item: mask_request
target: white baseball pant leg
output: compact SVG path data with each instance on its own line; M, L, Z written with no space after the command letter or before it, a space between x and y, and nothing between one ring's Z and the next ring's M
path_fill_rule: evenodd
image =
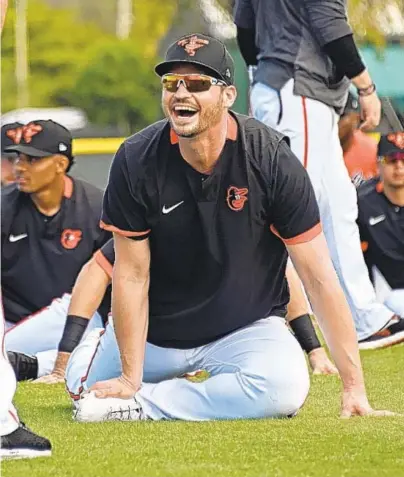
M154 420L173 419L194 421L232 419L277 418L292 416L303 406L309 391L309 375L304 354L299 344L289 330L284 319L277 317L270 317L258 321L208 345L188 350L170 349L147 344L142 386L136 396L147 418ZM107 326L105 333L99 338L90 335L72 354L66 373L66 383L71 396L77 399L81 393L99 381L119 376L122 372L117 344L112 326ZM209 377L202 382L193 382L182 375L198 370L206 371ZM76 406L80 406L80 401L76 399Z
M54 299L51 304L40 311L26 318L6 331L5 340L5 346L7 351L12 351L38 357L38 377L51 373L54 367L59 343L62 337L71 298L71 294L65 294L60 298ZM88 324L84 337L93 329L97 327L102 327L102 317L96 312Z
M338 116L332 108L321 102L295 95L293 91L294 81L290 79L279 93L271 88L261 83L254 84L251 93L251 105L254 116L259 120L289 137L292 150L306 168L314 188L319 206L323 229L333 263L351 310L357 331L358 341L367 338L385 326L393 314L385 305L377 302L374 290L368 274L360 244L359 232L356 224L357 212L357 201L355 188L350 179L345 165L338 135Z
M16 388L16 380L14 372L8 361L4 345L5 324L2 305L0 302L0 347L0 385L1 389L0 396L0 436L5 436L15 431L18 427L19 421L17 413L12 403Z
M372 271L375 289L377 298L396 314L400 316L404 316L404 289L393 289L391 288L382 274L376 267L372 267Z

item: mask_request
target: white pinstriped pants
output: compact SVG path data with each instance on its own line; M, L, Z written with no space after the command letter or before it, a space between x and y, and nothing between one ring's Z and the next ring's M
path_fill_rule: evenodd
M293 94L294 80L290 79L284 86L279 93L265 84L257 83L252 87L250 101L253 114L258 120L289 137L292 150L305 167L311 179L319 206L323 229L333 263L351 310L357 331L358 340L365 339L379 330L387 323L394 313L384 305L376 300L376 296L368 274L360 244L359 232L356 222L358 212L355 188L351 181L343 160L343 155L338 136L338 117L333 108L321 102Z
M8 361L4 345L5 323L4 318L3 307L0 300L0 351L0 436L4 436L9 434L16 430L19 422L17 413L12 403L12 402L16 388L16 380L14 372Z

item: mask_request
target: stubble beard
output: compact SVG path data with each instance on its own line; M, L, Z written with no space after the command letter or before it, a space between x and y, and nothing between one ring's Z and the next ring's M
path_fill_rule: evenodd
M172 120L170 108L164 105L163 108L165 115L168 119L173 129L178 136L186 138L192 138L197 136L204 132L213 126L217 125L221 120L224 109L223 104L223 95L221 92L218 102L205 109L198 112L199 118L197 123L183 126L177 126L173 120Z

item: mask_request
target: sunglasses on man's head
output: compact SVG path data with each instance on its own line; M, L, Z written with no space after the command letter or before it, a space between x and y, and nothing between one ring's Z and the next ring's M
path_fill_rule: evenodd
M185 75L179 74L164 74L161 80L163 86L168 92L175 93L182 83L189 93L196 93L208 91L212 85L226 86L225 82L207 75L199 74L189 74Z
M404 161L404 152L398 152L385 156L381 156L379 159L379 161L383 164L392 164L396 162L397 161Z

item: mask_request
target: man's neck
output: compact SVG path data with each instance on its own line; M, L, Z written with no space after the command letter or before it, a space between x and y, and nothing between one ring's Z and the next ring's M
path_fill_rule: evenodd
M46 188L31 195L31 199L37 208L41 213L45 215L52 216L56 214L60 209L62 200L64 195L64 189L65 187L64 176L59 177L51 185Z
M181 154L184 160L189 163L192 167L200 172L205 173L209 173L218 160L226 142L227 132L227 126L228 118L225 114L220 122L199 135L195 138L187 138L179 137L179 145Z
M386 196L392 204L402 207L404 207L404 187L396 188L392 188L387 185L384 183L383 191Z

